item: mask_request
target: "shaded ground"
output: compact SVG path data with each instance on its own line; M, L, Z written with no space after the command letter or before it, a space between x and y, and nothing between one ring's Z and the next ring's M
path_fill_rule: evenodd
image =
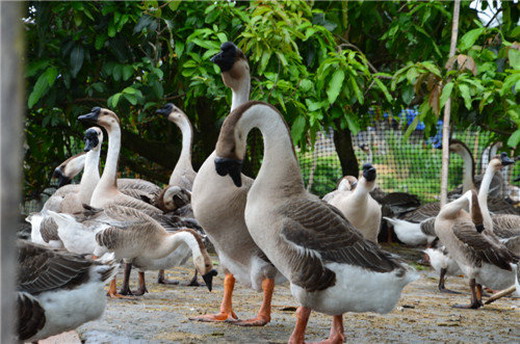
M273 311L271 323L262 328L244 328L225 323L205 323L189 321L187 317L218 311L222 294L222 275L215 277L213 293L203 287L165 286L156 284L156 272L147 272L147 277L149 293L134 300L109 300L105 313L101 319L81 326L78 330L81 339L87 343L286 343L293 328L295 320L295 302L291 295L287 284L276 287L273 299ZM421 270L422 278L409 285L404 289L400 302L394 311L385 315L369 313L358 314L352 313L345 314L344 320L347 342L360 343L520 343L520 299L505 298L477 311L453 309L450 305L469 302L468 288L463 278L453 277L447 280L447 287L466 293L462 295L441 294L436 290L437 276L430 269ZM234 296L234 310L241 319L254 317L261 303L261 294L242 287L237 282ZM324 340L328 335L331 317L312 312L308 327L306 339L310 341ZM402 255L410 262L416 262L422 255L417 251L394 246L386 248ZM184 283L188 282L192 274L192 268L179 268L169 272L169 277L180 280ZM136 275L132 275L132 282L137 283Z

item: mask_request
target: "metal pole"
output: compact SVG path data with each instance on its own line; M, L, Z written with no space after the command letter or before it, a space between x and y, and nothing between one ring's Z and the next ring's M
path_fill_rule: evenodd
M441 206L445 205L447 201L448 174L449 158L449 149L450 127L451 103L451 98L450 96L445 105L444 109L442 147L442 159L441 182L441 197L440 202ZM455 0L454 5L452 27L452 32L449 56L450 58L454 56L456 51L457 38L458 34L458 27L460 8L460 0Z
M20 211L19 206L21 190L22 143L23 132L22 127L25 97L22 72L25 40L22 21L23 2L11 1L0 3L0 96L0 178L3 182L0 192L0 277L0 294L2 298L2 309L0 317L0 343L15 343L15 321L17 317L15 309L16 255L15 243Z

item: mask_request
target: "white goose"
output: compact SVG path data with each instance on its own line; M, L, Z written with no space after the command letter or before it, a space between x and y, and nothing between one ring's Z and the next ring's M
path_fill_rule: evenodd
M381 217L381 206L371 197L370 192L375 188L376 170L371 164L368 163L362 166L362 176L355 186L354 190L340 191L339 187L337 191L327 202L338 208L349 221L363 234L364 238L376 243L380 229Z
M82 256L66 252L54 250L25 241L18 241L18 294L17 298L18 314L18 339L24 342L34 342L76 328L85 322L94 320L100 317L105 309L106 301L104 285L117 271L117 265L111 262L105 264L86 259Z
M247 227L255 242L291 283L291 292L301 305L297 312L297 322L289 343L303 343L305 330L311 309L333 316L329 341L335 343L344 342L342 314L346 312L373 312L386 313L391 311L398 301L403 287L418 277L407 266L363 237L337 209L306 192L287 125L278 111L268 104L250 101L234 110L226 119L222 127L216 149L215 166L221 176L229 175L237 187L241 185L240 167L246 151L247 135L252 128L259 128L264 138L264 154L262 166L247 196L245 215Z
M279 281L282 276L266 257L260 248L255 244L245 224L244 213L247 194L253 180L243 175L244 185L239 188L233 187L233 183L227 178L222 178L216 173L214 165L215 151L206 160L199 170L193 186L192 199L192 205L195 216L213 244L225 273L224 288L224 293L219 313L199 316L191 319L202 321L223 321L230 320L239 325L256 326L262 326L270 322L271 310L271 301L275 280ZM211 59L221 68L224 84L232 89L232 109L247 101L249 96L250 84L249 66L245 55L231 41L221 45L221 52ZM232 295L236 279L243 285L254 289L258 291L263 290L264 296L261 307L255 319L238 321L232 307Z

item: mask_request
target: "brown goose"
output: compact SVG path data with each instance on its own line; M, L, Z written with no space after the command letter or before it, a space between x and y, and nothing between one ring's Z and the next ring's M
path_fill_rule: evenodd
M247 227L255 242L271 261L291 283L291 292L301 305L297 312L297 322L289 343L303 343L305 330L311 309L333 316L333 322L328 340L335 343L344 342L342 314L346 312L372 312L386 313L392 310L398 301L403 287L417 277L408 267L372 242L365 239L337 209L306 192L287 125L278 111L268 104L257 102L248 102L234 110L227 118L222 127L216 149L215 168L221 176L229 175L234 183L230 189L241 187L241 162L246 153L247 135L252 128L258 128L264 137L264 154L262 166L247 196L245 215Z
M117 266L112 262L106 264L86 259L82 256L52 249L25 241L17 242L18 250L18 294L17 298L18 312L18 339L25 342L34 342L76 328L85 322L94 320L100 317L105 309L106 301L104 283L117 273Z
M510 264L517 263L519 258L511 253L484 224L476 193L475 191L468 191L462 197L444 206L437 217L435 224L435 230L440 240L446 247L463 272L470 279L471 301L469 305L456 305L457 308L478 308L482 306L482 284L494 288L503 289L499 287L504 283L508 286L514 283L514 273ZM471 210L471 216L463 209L469 206Z
M375 187L376 169L370 164L364 164L362 170L362 176L356 184L353 191L338 191L327 202L340 210L343 214L363 235L367 239L377 243L381 219L381 206L372 197L369 193Z
M192 196L192 205L195 216L213 244L225 273L224 288L224 294L220 309L220 313L203 315L192 319L203 321L223 321L230 320L239 325L262 326L270 322L271 308L271 300L276 278L282 277L262 251L255 243L250 235L244 220L244 212L247 194L252 183L252 179L242 175L243 186L239 188L234 187L232 181L227 178L221 178L215 171L214 163L215 151L206 160L199 170L194 182ZM232 110L249 98L250 83L249 65L245 56L231 41L221 45L221 52L211 59L221 68L224 84L232 89ZM264 299L256 318L248 320L236 321L237 317L232 308L232 296L235 280L247 287L264 291Z

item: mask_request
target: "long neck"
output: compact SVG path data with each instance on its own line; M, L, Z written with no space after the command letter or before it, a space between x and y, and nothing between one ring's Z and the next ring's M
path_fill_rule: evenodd
M247 127L245 131L247 133L253 128L257 128L261 131L264 141L264 155L262 164L254 184L255 192L267 192L271 194L288 197L296 194L305 193L305 190L299 167L287 126L278 113L266 106L263 106L256 111L247 111L244 116L243 120ZM247 136L246 134L243 139L245 140Z
M182 135L182 150L176 165L171 175L169 184L172 185L174 184L175 177L177 173L183 173L186 171L194 171L192 165L191 158L191 154L193 135L193 128L187 117L182 116L182 121L179 123L175 122L181 131Z
M90 199L96 186L100 179L99 168L100 152L101 150L99 146L94 149L90 150L86 155L84 172L81 179L80 186L79 195L81 202L86 204L90 204Z
M112 188L117 189L117 172L118 162L121 145L121 131L120 126L116 124L109 128L106 128L108 133L108 149L106 161L103 173L96 189L100 189L107 190Z
M232 100L231 111L248 101L249 101L250 90L251 84L250 75L246 74L242 79L237 87L232 88Z
M462 196L456 200L449 203L442 207L442 208L438 215L440 218L451 219L455 218L463 208L467 207L470 203L468 198L464 195Z
M183 243L187 245L190 249L194 258L203 255L199 244L193 233L185 230L181 230L173 233L168 233L168 234L158 250L168 254L172 252L179 247Z
M492 220L488 208L488 200L487 200L491 183L492 182L495 171L494 167L490 164L489 164L483 177L478 194L478 200L484 219L484 226L487 228L492 229Z
M475 188L474 179L474 163L473 158L470 152L465 149L463 149L456 152L459 154L463 160L464 173L463 176L463 193L464 193Z
M363 177L361 177L356 187L353 192L352 197L357 200L360 201L368 199L369 192L372 191L375 185L375 181L369 182Z

